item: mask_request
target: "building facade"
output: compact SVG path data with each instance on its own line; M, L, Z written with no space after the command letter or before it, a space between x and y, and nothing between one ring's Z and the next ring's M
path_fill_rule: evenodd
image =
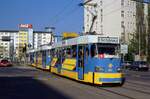
M13 38L15 38L15 35L13 34L18 34L18 31L14 31L13 29L13 31L9 30L0 30L0 48L1 46L0 55L2 56L9 57L11 53L10 53L12 45L13 46L16 46L17 43L14 42L17 41ZM11 37L11 41L2 41L2 37L4 36L10 36ZM16 45L14 45L14 44L15 44Z
M0 46L1 50L0 51L0 55L5 57L9 57L12 53L10 53L12 50L13 47L13 51L14 53L12 54L20 54L18 53L22 50L21 49L19 50L20 47L24 47L24 44L28 44L28 40L27 33L29 32L25 31L9 30L0 30ZM51 35L52 33L51 32L43 31L33 31L33 48L37 48L42 45L47 44L49 44L52 38ZM9 42L3 41L1 40L3 36L9 36L11 37L11 41ZM3 51L2 49L3 47Z
M53 32L42 31L35 31L33 32L34 36L34 48L37 48L41 46L47 44L51 44L49 43L53 40L50 40L54 38L52 38L52 34L51 33Z
M93 24L91 31L96 33L97 34L109 36L118 36L124 40L127 41L129 41L130 37L130 34L134 34L132 33L136 32L136 2L129 0L93 0L84 5L84 33L88 33L90 31L91 23L92 25L93 16L97 16ZM87 0L85 0L86 3Z

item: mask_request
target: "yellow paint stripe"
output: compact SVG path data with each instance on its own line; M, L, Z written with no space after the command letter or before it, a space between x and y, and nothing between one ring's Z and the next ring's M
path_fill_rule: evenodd
M65 59L65 60L62 65L62 68L69 70L74 70L74 69L76 66L76 59Z
M51 71L52 73L56 73L57 75L58 71L57 73L57 68L53 67L51 67Z
M58 58L53 58L51 64L51 66L55 66L56 62L57 62Z
M95 75L94 73L95 77L104 78L122 78L123 76L123 74L121 73L95 73Z
M78 77L78 73L76 72L65 70L61 70L61 75L74 79L76 79L77 81Z
M46 69L50 69L50 66L46 66Z

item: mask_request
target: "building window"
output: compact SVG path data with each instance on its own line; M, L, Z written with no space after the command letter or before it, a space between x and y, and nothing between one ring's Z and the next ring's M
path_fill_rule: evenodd
M124 27L124 21L121 22L121 27L125 28Z
M103 9L101 9L101 13L103 13Z
M89 27L89 25L87 24L88 29Z
M89 22L89 15L87 15L87 22Z
M121 17L124 17L124 11L121 11Z
M103 22L103 15L101 13L101 22Z
M102 0L100 2L101 7L103 4Z
M124 0L121 0L121 6L124 6Z

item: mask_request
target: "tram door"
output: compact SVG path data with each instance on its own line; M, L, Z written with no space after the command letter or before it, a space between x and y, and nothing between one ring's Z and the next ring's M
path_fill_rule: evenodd
M62 51L60 50L58 50L57 57L58 57L57 68L58 71L56 72L60 73L61 72L62 64L61 66L62 62L61 64L62 56Z
M83 80L84 78L84 46L78 46L78 79Z

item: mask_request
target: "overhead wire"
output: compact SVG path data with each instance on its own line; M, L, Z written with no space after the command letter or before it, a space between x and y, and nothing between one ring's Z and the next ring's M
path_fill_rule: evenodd
M119 11L122 9L122 7L120 7L120 8L112 10L112 11L103 15L104 16L106 16ZM125 8L129 6L124 6L123 8Z
M60 16L63 15L63 14L66 10L67 9L70 7L74 0L72 0L64 6L58 13L55 13L57 14L53 16L51 20L52 20L51 23L52 24L56 22L54 21L57 21Z
M66 17L69 17L75 14L76 12L77 14L80 10L79 11L80 8L79 7L75 10L74 11L74 12L70 14L68 15L70 16L65 17L68 19L66 20L70 20ZM79 23L75 22L72 22L66 25L69 26L73 26ZM76 27L69 27L73 29L72 30L76 29L74 28ZM78 20L81 20L81 18L82 18L84 17L80 17L80 19L78 17ZM64 20L60 21L63 22ZM65 21L65 22L66 22L67 21Z
M72 15L80 8L78 6L69 11L68 13L66 13L66 16L64 16L61 18L61 20L58 19L55 19L55 22L53 22L53 24L56 24L56 23L64 21L63 19L68 17ZM66 6L60 11L60 13L58 13L57 15L55 15L55 17L61 16L65 11L64 11L66 9L68 8L68 6L67 7ZM104 16L106 16L113 13L114 13L121 10L120 10L122 7L120 7L120 8L116 9L104 15ZM111 5L113 2L117 0L113 0L113 1L105 5L103 8L106 8L109 7L109 5ZM67 5L70 5L74 0L71 0L72 1L67 4ZM63 11L63 12L62 11Z
M116 12L121 10L122 8L122 7L121 7L117 9L115 9L113 10L102 16L106 16ZM113 0L113 1L107 4L102 8L105 9L111 6L108 5L113 5L111 4L117 1L115 0ZM123 8L124 8L129 6L124 6ZM100 7L102 6L98 5L96 5ZM98 3L98 2L99 1L95 2Z
M79 8L77 5L76 7L71 9L71 10L64 14L66 15L62 17L61 20L58 20L53 23L54 24L58 23L59 22L64 21L64 19L70 16L76 12Z
M74 12L76 12L80 9L78 8L73 10L72 9L72 13L67 15L68 16L66 16L62 18L60 18L62 19L56 22L55 21L55 25L56 23L60 23L65 21L65 18L69 19L67 18L74 14L76 13Z

